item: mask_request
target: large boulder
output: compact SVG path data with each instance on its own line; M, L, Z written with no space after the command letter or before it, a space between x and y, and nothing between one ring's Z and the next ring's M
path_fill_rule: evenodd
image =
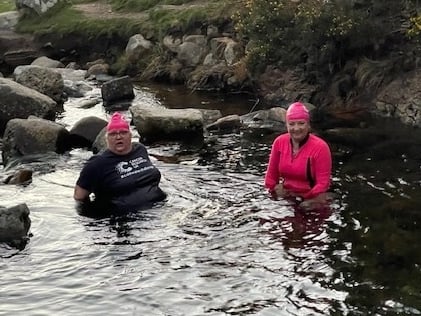
M244 47L239 43L233 40L232 40L228 42L224 51L224 58L228 65L232 65L239 61L244 55Z
M144 54L149 52L153 47L153 45L151 41L147 40L140 34L136 34L131 37L130 38L127 45L125 49L126 55L129 61L134 62L135 62L144 55Z
M19 65L30 64L38 55L39 48L36 43L33 36L28 34L18 34L12 31L8 30L0 30L0 71L7 75L13 72L14 68Z
M203 53L205 48L193 42L184 42L178 47L177 58L182 64L183 64L188 67L191 66L195 66L199 64L202 58Z
M194 142L194 143L203 141L203 115L201 111L197 109L177 109L155 108L147 107L140 105L135 105L129 108L132 115L132 119L135 126L140 135L140 138L145 142L164 141L169 141L173 140L188 143Z
M264 97L265 101L269 104L280 105L292 102L294 100L300 100L303 102L309 102L312 98L320 89L320 88L317 82L313 84L309 84L301 70L299 68L295 69L283 69L272 66L268 66L263 74L260 75L256 82L257 88Z
M106 149L107 149L106 130L106 128L103 128L99 133L95 139L95 140L92 145L92 151L95 155L96 154L105 150Z
M16 11L11 11L7 12L4 12L0 13L0 30L4 29L7 30L13 30L15 26L18 22L19 18L19 13Z
M56 72L50 68L31 65L17 66L14 71L14 75L15 81L23 85L36 90L41 93L47 95L59 104L62 104L64 101L64 82L62 77L60 73Z
M174 37L173 35L167 35L163 38L162 43L162 45L172 52L175 53L177 53L180 45L182 44L182 39L178 37Z
M5 64L11 68L14 68L21 65L26 65L31 63L38 55L38 51L35 50L31 48L25 48L21 49L22 48L15 50L10 50L4 53L3 58Z
M93 116L89 116L83 118L76 122L74 126L70 129L70 136L72 147L86 147L91 148L94 142L99 134L104 128L107 124L107 121L98 117Z
M2 135L8 121L15 118L27 119L31 114L41 118L52 119L55 117L58 110L57 103L49 97L33 89L26 87L7 78L0 78L0 134Z
M67 97L80 98L84 97L87 93L93 90L93 88L86 83L82 81L81 81L64 80L64 88L63 90Z
M85 79L87 76L87 70L80 69L62 68L51 68L51 70L60 74L63 79L64 85L64 92L67 97L72 97L79 98L85 96L89 92L93 90L93 87L88 84Z
M30 12L35 12L40 15L46 12L51 8L56 5L59 1L60 0L16 0L15 3L19 11L26 10Z
M212 123L206 126L207 131L229 132L235 131L240 129L241 127L241 120L239 115L233 114L235 115L230 115L223 117Z
M187 35L183 37L183 42L189 42L197 44L205 50L206 48L207 43L207 39L206 36L202 35Z
M101 88L101 92L104 106L109 106L118 101L132 100L135 96L134 91L133 84L129 76L125 76L110 80L104 83Z
M101 64L96 64L89 67L87 71L86 76L88 78L94 78L103 76L107 76L109 72L110 68L109 64L107 63L103 63Z
M396 79L383 88L377 95L375 104L376 106L376 113L382 116L396 118L405 124L417 127L421 127L421 70L416 70L404 76Z
M0 206L0 242L7 242L18 243L23 239L27 238L31 222L29 217L30 211L26 204L23 203L9 208Z
M19 158L24 156L40 154L45 154L53 152L58 153L63 153L69 149L69 132L60 124L44 119L30 117L27 119L13 119L8 122L5 131L3 139L3 149L2 154L3 162L6 166L12 158Z
M42 67L53 68L64 68L64 64L61 62L57 60L55 60L45 56L41 56L37 58L30 64L33 65Z
M286 110L279 107L275 107L267 110L260 110L245 114L241 116L241 125L242 129L246 130L253 133L268 134L275 133L279 133L286 132L285 118L285 114Z
M60 67L56 68L52 68L54 71L60 73L64 81L69 80L67 81L78 82L84 82L86 77L87 77L87 70L79 69L63 68Z

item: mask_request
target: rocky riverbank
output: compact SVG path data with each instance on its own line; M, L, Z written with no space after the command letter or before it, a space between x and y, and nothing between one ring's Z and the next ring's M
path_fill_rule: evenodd
M247 51L250 43L238 36L231 21L224 18L210 25L207 20L184 29L176 28L159 37L155 33L145 30L127 37L114 33L106 34L100 33L96 36L76 32L68 33L46 32L34 35L7 33L0 34L1 71L8 73L20 64L27 64L38 56L46 56L61 61L65 66L70 65L87 69L87 63L101 58L106 66L94 71L114 75L129 75L135 80L152 80L183 84L194 90L252 93L258 97L263 107L284 106L292 101L299 100L313 104L317 109L318 123L352 127L369 125L373 116L391 117L411 126L421 127L421 89L418 84L421 74L418 70L417 47L406 42L402 43L399 51L394 43L388 54L383 53L383 58L377 60L350 56L342 68L334 70L328 75L318 72L309 55L303 63L286 67L280 63L269 65L257 78L251 75L246 65ZM74 5L74 9L92 20L105 19L122 21L127 20L145 19L145 13L129 13L114 12L109 4L99 1L94 3ZM45 0L44 8L34 8L35 11L45 10L55 4ZM404 34L395 35L396 42L404 40ZM30 8L32 2L25 1L25 6ZM203 3L192 2L191 6L203 5ZM170 10L180 10L173 5ZM14 26L9 23L7 27L9 30Z

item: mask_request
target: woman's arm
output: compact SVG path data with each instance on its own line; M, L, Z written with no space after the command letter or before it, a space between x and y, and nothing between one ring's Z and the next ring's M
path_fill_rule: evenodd
M280 179L279 166L281 159L281 140L279 137L273 142L269 157L268 167L267 168L265 178L265 187L269 189L269 192L274 199L281 197L285 197L286 193L283 187L283 180L280 184Z
M85 202L89 199L89 194L96 190L92 189L97 186L97 182L99 181L100 177L100 173L97 171L101 169L101 164L97 157L93 156L86 162L81 171L75 185L74 190L74 194L73 196L76 201Z
M270 154L269 159L268 165L265 177L265 185L269 190L273 190L276 185L279 181L279 174L278 169L280 157L277 147L275 142L272 146Z
M88 190L84 189L78 185L75 185L74 192L74 199L77 201L82 202L86 201L89 197L90 192Z

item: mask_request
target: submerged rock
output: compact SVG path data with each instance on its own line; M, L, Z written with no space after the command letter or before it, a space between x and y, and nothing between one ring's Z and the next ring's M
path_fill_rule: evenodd
M28 233L31 223L31 221L29 217L30 211L26 204L24 203L8 208L0 206L0 242L6 242L10 243L14 245L19 245L28 238Z
M22 185L26 185L32 182L32 180L33 170L29 169L21 169L19 170L18 170L12 174L8 175L3 181L3 183L8 184Z

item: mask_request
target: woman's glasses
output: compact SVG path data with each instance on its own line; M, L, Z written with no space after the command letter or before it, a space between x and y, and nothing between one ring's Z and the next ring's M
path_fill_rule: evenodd
M112 138L116 138L119 137L117 136L124 137L128 135L129 135L129 131L123 130L125 131L116 131L108 132L108 134L107 135Z

